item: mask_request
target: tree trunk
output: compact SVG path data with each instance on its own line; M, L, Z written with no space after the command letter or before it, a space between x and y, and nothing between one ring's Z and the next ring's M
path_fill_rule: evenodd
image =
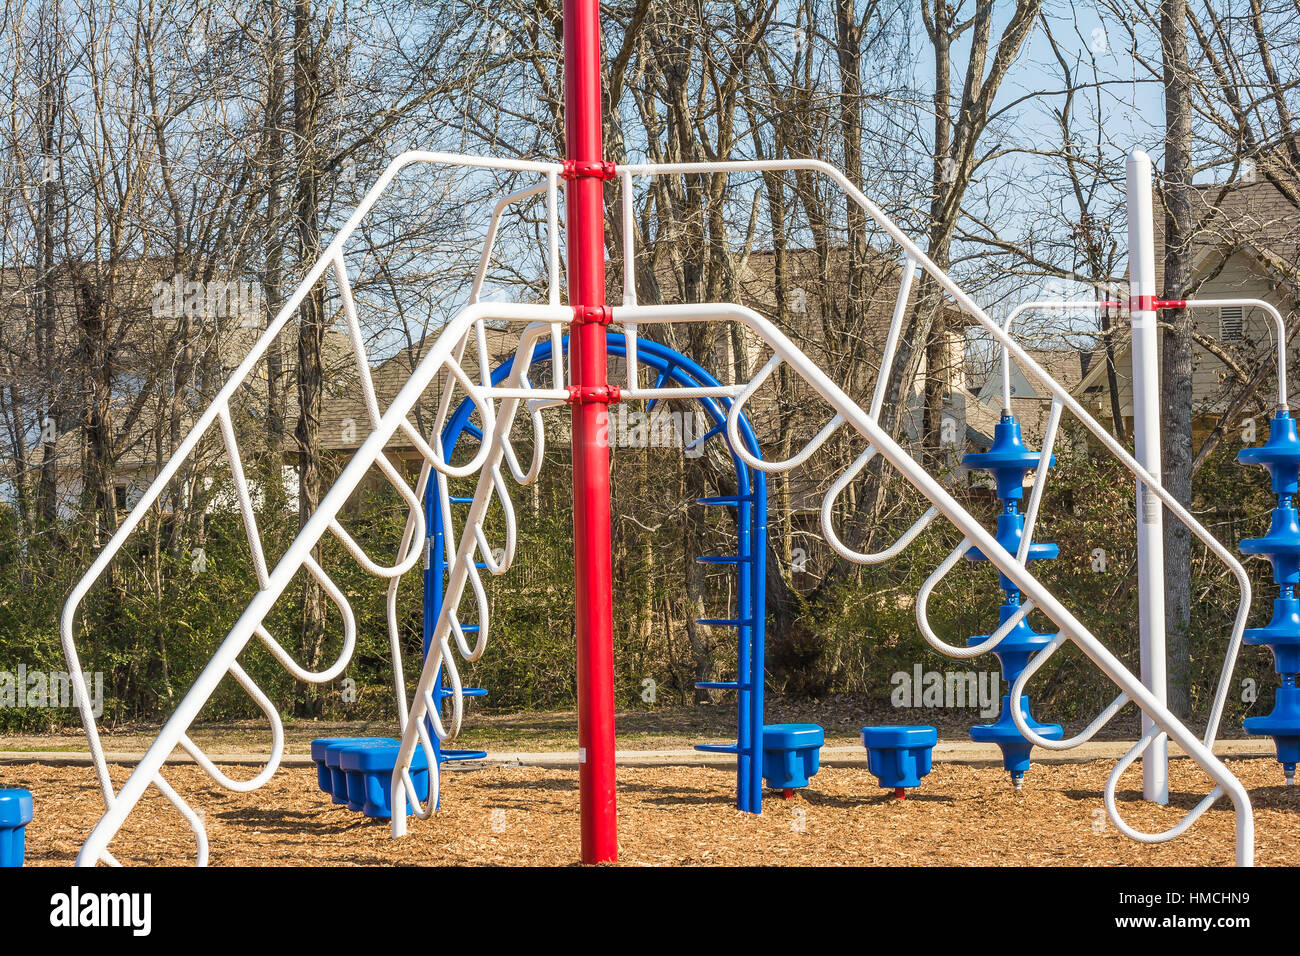
M1166 125L1164 184L1165 227L1164 282L1162 296L1166 299L1183 299L1189 282L1192 260L1192 123L1186 39L1186 0L1162 0L1161 27ZM1186 309L1164 315L1160 395L1163 414L1161 441L1163 484L1179 502L1190 509L1192 494L1193 360L1194 356L1193 319ZM1190 713L1191 533L1180 521L1168 520L1164 524L1165 602L1167 619L1169 706L1182 718Z
M296 168L295 199L295 221L299 261L304 267L316 258L320 244L318 213L319 187L315 140L321 80L317 47L313 41L311 0L294 0L293 109ZM322 409L324 309L321 287L318 283L301 303L297 349L297 392L299 411L295 434L299 475L299 529L305 526L321 498L320 419ZM304 575L300 641L306 667L313 670L319 665L325 636L325 611L322 591L314 577ZM308 686L300 698L299 712L307 716L319 709L319 696ZM319 546L313 552L318 563L321 558Z

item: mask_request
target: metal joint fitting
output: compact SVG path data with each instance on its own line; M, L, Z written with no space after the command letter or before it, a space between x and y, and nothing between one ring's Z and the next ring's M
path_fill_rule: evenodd
M589 404L594 403L607 404L615 404L621 402L621 392L619 387L614 385L602 386L577 386L571 385L567 387L569 404Z
M608 326L613 320L612 309L609 305L573 306L574 317L572 321L574 325L579 325L593 323Z
M615 163L606 161L586 161L566 160L563 164L561 175L566 181L571 181L581 178L594 178L606 181L614 179L617 174Z

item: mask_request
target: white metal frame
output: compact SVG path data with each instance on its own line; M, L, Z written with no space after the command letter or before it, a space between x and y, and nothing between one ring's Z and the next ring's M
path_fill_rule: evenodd
M459 584L471 583L483 623L474 648L468 645L458 621L455 625L457 649L470 660L481 654L487 639L486 598L472 557L477 550L494 573L505 572L513 555L514 523L497 464L503 455L516 479L536 478L543 446L535 443L532 468L522 473L509 442L508 424L521 399L535 418L538 407L567 400L562 362L553 362L554 378L550 389L532 389L525 377L531 351L521 358L513 390L489 388L490 363L485 340L486 321L516 322L558 335L572 315L559 305L558 183L563 167L558 163L486 158L412 150L393 160L193 427L71 593L61 616L61 641L107 810L79 853L78 864L117 863L107 845L147 788L156 786L195 832L198 864L208 861L207 837L200 818L161 775L161 767L177 745L186 750L217 784L239 792L260 788L276 771L283 755L283 730L277 709L237 662L237 656L255 635L296 679L319 684L340 676L349 661L356 638L356 622L345 596L312 557L312 550L327 531L335 535L365 570L388 581L388 624L400 722L409 724L396 617L396 589L402 575L416 566L425 545L423 495L431 467L441 481L480 472L489 479L476 515L466 526L471 558ZM216 422L225 446L259 589L119 792L113 790L75 640L77 613L83 599ZM345 243L397 174L415 163L534 173L546 178L541 186L506 197L495 209L489 228L492 237L505 204L545 191L548 210L549 306L477 303L491 250L485 247L471 305L449 323L386 412L379 409L344 256ZM273 570L268 570L231 417L232 398L315 284L332 268L372 430ZM227 673L234 677L269 719L272 747L263 770L247 782L230 779L188 738L188 727ZM345 629L338 660L326 669L311 673L296 663L263 625L264 617L301 567L308 570L340 611ZM444 379L434 446L456 385L470 397L489 430L497 420L495 401L505 398L504 436L483 445L470 463L453 467L427 442L407 417L423 392L440 374ZM406 501L408 514L396 564L386 568L371 560L336 519L339 512L371 467L378 467ZM414 491L384 454L384 445L400 431L423 455L421 474ZM507 509L506 560L497 563L483 533L482 518L494 496ZM439 654L453 684L453 736L464 712L460 681L450 654ZM474 338L484 382L475 385L459 365L470 338ZM444 604L453 620L459 594ZM448 523L448 547L456 547L454 531ZM437 731L444 731L435 713L430 715ZM423 700L417 700L417 713L423 717Z
M500 464L521 484L536 479L542 457L541 409L568 401L561 350L554 350L549 387L534 387L527 377L535 344L548 335L555 344L573 315L560 305L557 192L561 165L416 152L399 155L366 197L77 586L63 614L62 637L108 810L82 848L79 863L114 862L107 844L150 784L158 787L190 823L199 845L199 863L208 856L200 820L160 775L163 764L176 745L184 746L221 785L253 790L272 775L283 749L276 710L239 667L236 657L256 634L299 680L329 680L345 667L356 631L347 603L310 556L325 532L335 533L366 570L386 579L402 740L393 780L393 835L405 834L404 791L417 817L427 817L437 804L439 782L427 727L444 740L456 736L464 708L452 647L467 661L479 658L489 639L488 607L476 560L494 574L505 573L514 557L515 521ZM792 160L622 166L618 171L624 187L624 303L612 311L627 336L625 400L721 396L732 399L727 424L732 450L752 467L768 472L789 470L808 460L836 429L847 424L867 440L867 450L832 484L821 511L828 542L848 559L871 564L899 554L940 513L965 536L917 597L918 623L926 640L945 653L964 658L995 647L1015 621L1008 622L978 648L954 648L938 640L925 617L929 591L969 547L976 547L1027 596L1019 615L1039 608L1062 630L1012 688L1017 700L1029 678L1065 640L1072 640L1122 691L1086 731L1068 742L1038 741L1011 708L1025 737L1053 749L1081 743L1131 699L1154 725L1117 766L1104 796L1108 811L1122 831L1143 841L1170 839L1182 832L1222 793L1236 808L1236 861L1248 865L1253 859L1253 816L1245 789L1211 751L1248 607L1251 587L1240 562L1216 540L1041 367L838 170L822 162ZM924 270L1054 397L1045 454L1049 454L1063 411L1068 410L1226 564L1242 586L1242 599L1230 638L1209 734L1200 741L1025 567L1026 546L1013 556L877 423L917 269ZM862 409L772 323L754 311L734 304L637 305L635 296L632 185L637 176L798 170L825 174L866 211L903 250L903 273L871 408ZM215 420L226 441L261 587L119 793L111 788L73 638L74 613L87 592ZM447 324L386 411L375 400L343 258L342 245L400 168L416 161L538 173L547 182L505 196L493 211L469 306ZM275 568L267 572L230 422L229 399L314 284L333 263L370 418L371 431ZM418 557L425 524L421 503L430 468L444 489L448 478L477 474L477 486L459 540L444 509L450 569L446 595L411 703L407 705L394 617L396 583ZM749 327L771 350L771 357L748 382L703 388L640 387L636 337L641 326L685 322L733 322ZM1113 780L1162 733L1171 736L1213 779L1216 789L1177 826L1163 834L1139 834L1123 823L1113 802ZM930 509L895 543L875 556L852 552L833 531L834 501L853 477L878 454L932 502ZM480 295L500 217L507 204L546 193L551 292L546 306L481 303ZM231 673L268 715L273 730L272 752L265 769L250 781L233 781L221 774L186 736L192 721L224 675ZM746 402L782 362L816 391L832 412L828 423L804 448L784 462L758 460L738 441L738 423ZM266 633L261 621L300 567L319 579L345 616L344 650L333 666L315 675L304 671ZM408 502L408 520L396 564L383 568L367 557L335 520L341 508L372 466L378 466ZM457 387L472 399L480 416L483 438L470 463L455 467L445 460L439 437ZM523 325L510 378L492 386L484 323L490 321ZM384 447L399 431L421 454L424 462L414 493L384 456ZM435 427L427 441L407 418L424 392L442 382ZM533 420L534 446L530 468L522 469L509 438L520 408ZM504 557L497 561L483 534L483 521L494 498L506 512ZM418 744L430 759L430 795L419 803L409 768ZM458 610L467 588L474 593L479 633L471 645ZM451 721L444 722L433 693L443 667L453 689ZM1039 469L1027 514L1027 544L1049 469ZM471 341L478 352L480 381L472 382L459 363Z
M1053 747L1076 746L1090 738L1129 700L1136 702L1151 725L1112 775L1105 798L1108 812L1122 832L1149 843L1173 838L1186 830L1221 794L1229 794L1237 814L1237 863L1247 865L1253 860L1253 816L1247 792L1212 752L1251 601L1250 581L1241 563L1161 486L1156 476L1133 456L1013 340L1007 327L996 323L877 207L837 169L819 161L785 160L724 163L646 164L620 167L624 186L624 248L628 263L632 260L631 182L634 176L809 170L828 176L902 248L903 273L870 412L863 412L819 369L781 336L773 324L748 310L723 305L659 307L669 312L624 307L614 312L632 340L638 325L673 314L676 321L729 319L747 324L773 348L773 356L736 398L727 424L734 451L750 466L769 472L786 471L806 461L846 421L868 440L868 447L830 487L821 510L823 530L830 546L845 558L862 563L877 563L899 554L940 512L967 536L924 585L917 601L918 625L928 643L947 655L964 658L992 650L1031 609L1041 609L1120 687L1121 693L1082 733ZM1043 454L1049 457L1064 409L1070 411L1173 515L1189 527L1235 576L1242 590L1204 743L1198 740L1167 708L1162 694L1155 694L1130 672L1027 571L1026 558L1048 468L1038 469L1026 517L1026 531L1018 555L1010 555L877 424L883 387L890 373L915 269L923 269L1002 346L1003 351L1052 393L1053 399ZM1114 782L1131 761L1154 744L1162 744L1168 734L1216 781L1215 790L1171 830L1156 835L1140 834L1124 823L1113 800ZM976 647L956 648L938 639L925 616L926 602L934 585L972 547L976 547L1028 597L1016 614ZM875 455L883 455L933 505L892 546L873 556L852 552L835 533L832 523L834 500ZM832 406L832 419L798 452L784 462L761 461L747 454L737 439L736 422L745 401L783 361L796 371ZM1029 733L1018 711L1018 696L1011 709L1019 729L1035 744L1042 741ZM625 282L625 303L635 303L635 287ZM1040 668L1055 645L1035 657ZM1254 303L1272 311L1282 330L1281 320L1267 303ZM1022 693L1028 675L1016 683Z

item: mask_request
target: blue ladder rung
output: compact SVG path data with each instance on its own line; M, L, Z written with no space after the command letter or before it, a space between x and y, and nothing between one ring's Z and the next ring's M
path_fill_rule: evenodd
M704 682L695 682L694 687L698 689L710 689L733 690L748 689L749 685L741 683L737 681L708 681Z
M456 496L451 496L449 499L450 502L459 504L472 503L474 499L472 497Z
M737 745L709 744L698 744L693 747L697 751L712 753L730 754L735 755L740 753L739 749Z
M692 450L701 445L710 438L719 433L726 427L726 421L725 419L708 431L693 441L688 445L686 445L684 450L688 451Z
M461 630L465 633L477 633L480 629L480 625L474 624L469 625L462 625Z
M475 425L467 422L465 426L465 430L477 439L482 439L483 435L482 431Z
M441 755L443 762L447 762L469 760L479 760L486 759L487 755L486 751L462 750L442 750Z
M695 623L710 626L715 626L744 627L751 626L752 622L750 619L697 619Z
M462 696L469 697L476 697L487 696L488 692L485 688L466 687L462 689ZM436 696L440 698L448 697L453 695L453 689L444 685L439 685L436 690Z
M731 555L708 555L706 556L700 556L696 558L697 563L714 564L737 564L746 559L739 556Z
M739 503L752 501L753 497L749 494L743 495L726 495L701 497L696 500L698 504L709 505L737 506Z

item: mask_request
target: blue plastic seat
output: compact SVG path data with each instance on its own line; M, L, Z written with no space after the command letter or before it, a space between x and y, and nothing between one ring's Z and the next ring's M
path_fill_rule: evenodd
M33 799L30 792L22 789L0 789L0 867L21 867L24 861L25 851L25 827L33 819Z
M340 761L344 751L352 749L397 744L395 738L363 737L361 738L327 738L323 748L323 759L330 777L329 793L334 804L349 804L350 809L361 810L361 805L350 806L346 776L341 767ZM316 748L313 744L313 757Z
M881 787L892 789L901 797L905 788L918 786L922 778L932 770L932 749L938 742L937 728L926 725L887 725L861 727L861 739L868 753L868 766L871 773L876 776Z
M775 724L763 726L763 776L768 787L787 791L808 786L810 778L818 772L820 748L824 745L824 729L817 724Z
M340 755L340 766L346 777L349 808L359 808L365 816L373 818L390 818L392 814L392 775L401 745L395 743L342 749ZM411 773L418 801L427 801L429 788L428 761L423 748L417 745L412 754ZM407 813L412 812L407 801Z
M315 739L311 742L310 749L311 758L316 765L318 787L322 792L333 795L334 790L330 770L325 761L327 747L333 744L342 743L357 738L333 737Z

